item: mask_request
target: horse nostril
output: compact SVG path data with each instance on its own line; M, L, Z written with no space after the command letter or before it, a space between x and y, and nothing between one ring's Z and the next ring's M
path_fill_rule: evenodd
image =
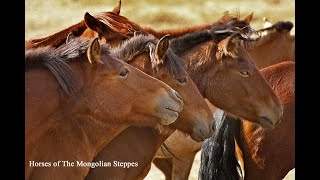
M176 98L177 96L179 100L180 99L182 102L183 100L180 94L175 91Z
M280 119L274 124L276 125L280 123L282 119Z
M212 131L215 132L216 128L215 123L212 123L211 126Z

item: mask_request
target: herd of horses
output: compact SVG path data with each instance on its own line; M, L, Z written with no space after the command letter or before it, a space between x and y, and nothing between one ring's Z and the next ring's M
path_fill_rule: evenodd
M188 179L195 155L202 149L199 180L243 179L249 180L253 179L280 180L295 166L295 46L295 37L289 33L294 24L287 21L281 21L265 29L255 30L250 26L253 14L241 17L225 13L217 22L188 28L157 31L149 27L143 27L120 15L121 0L112 11L99 13L93 16L85 12L84 20L61 31L43 38L27 40L25 44L25 128L25 179L145 179L153 163L165 174L166 180L175 179ZM100 167L92 168L85 166L64 167L60 166L54 167L30 166L30 162L56 162L62 161L107 162L137 162L138 166L129 168L109 167Z

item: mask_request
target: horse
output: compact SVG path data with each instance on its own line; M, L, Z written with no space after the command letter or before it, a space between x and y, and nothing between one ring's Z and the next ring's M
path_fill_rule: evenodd
M242 158L244 171L243 175L245 180L258 179L266 179L270 180L283 179L289 171L295 167L295 63L291 61L285 61L260 70L278 95L284 108L284 114L281 123L272 130L263 129L257 124L246 121L238 121L231 117L227 117L225 120L231 121L235 125L231 128L221 124L220 128L224 129L219 138L211 138L203 144L201 156L201 164L199 173L200 179L239 179L239 172L242 170L237 170L240 166L235 158L235 145L234 141L236 141L243 154ZM229 147L221 147L226 145Z
M111 56L107 46L99 44L98 39L87 39L77 38L71 43L55 48L49 47L26 50L25 55L25 105L26 119L25 144L26 148L25 155L25 179L83 179L91 167L86 163L91 161L101 147L127 127L131 125L148 126L154 126L160 123L166 125L173 123L183 108L183 101L180 95L166 84ZM67 161L73 164L80 161L81 166L63 167L62 161Z

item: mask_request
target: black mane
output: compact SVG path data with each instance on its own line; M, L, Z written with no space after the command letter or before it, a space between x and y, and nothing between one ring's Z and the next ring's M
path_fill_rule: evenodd
M201 43L206 42L212 40L212 37L209 30L200 30L202 31L198 31L191 33L189 33L181 37L173 39L170 43L170 46L175 53L179 55L184 52L185 52Z

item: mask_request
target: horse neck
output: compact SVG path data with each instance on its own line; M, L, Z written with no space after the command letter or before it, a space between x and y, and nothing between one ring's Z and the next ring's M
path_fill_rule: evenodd
M290 60L294 61L294 44L287 36L290 34L287 32L270 32L270 33L266 35L266 36L254 43L252 48L247 50L249 54L252 58L259 70L260 69L261 69L280 62ZM278 49L282 49L279 52Z
M129 125L117 125L117 126L104 123L90 115L91 109L85 106L86 103L81 103L77 101L79 103L70 103L64 108L57 112L41 126L26 137L26 146L27 162L32 161L50 162L53 163L54 161L65 160L76 163L78 161L91 162L100 149L104 146ZM77 172L76 178L81 175L83 179L91 167L76 167L67 172L66 177L73 176L73 172ZM47 169L49 175L53 175L55 170L52 167L52 171ZM31 168L28 171L30 175L34 169Z
M95 168L90 170L86 178L87 180L94 179L99 179L103 177L108 177L111 179L124 179L125 176L127 180L128 179L142 179L147 175L140 172L148 172L148 168L150 168L152 161L161 145L169 136L173 131L166 128L167 134L161 135L158 131L151 127L137 127L131 126L123 131L116 137L106 146L100 151L93 161L93 162L104 160L102 161L110 162L115 160L125 162L138 162L138 167L134 167L134 171L124 172L122 168ZM130 152L127 151L127 147L131 147Z
M25 73L25 114L26 134L31 132L52 114L58 110L64 104L67 97L63 91L59 86L60 86L53 75L49 71L45 69L36 69L36 70Z
M64 107L65 103L70 99L60 86L56 79L53 75L47 68L43 67L35 67L31 68L25 72L25 99L26 107L25 105L26 115L26 135L38 128L38 126L45 122L49 117L63 107ZM73 71L80 79L84 79L82 68L79 61L79 63L71 63L70 66ZM80 81L79 86L83 86L83 81ZM43 100L46 99L46 101Z
M57 47L58 47L66 42L66 39L69 33L72 32L76 37L81 35L87 28L87 27L84 22L85 21L82 21L78 23L54 34L43 38L30 40L26 41L25 45L27 49L50 46Z
M294 62L283 62L261 70L262 73L279 98L284 109L283 117L281 123L276 126L272 131L263 129L259 125L247 121L243 121L241 130L240 139L242 145L246 175L246 179L256 179L256 177L263 179L283 179L284 177L295 165L294 159L295 153L294 149L295 145L295 115L294 80L295 82L294 73ZM291 150L289 151L283 151L285 150Z
M187 27L179 29L174 29L158 30L158 31L153 29L149 27L143 28L145 32L146 32L153 35L159 39L168 34L170 34L170 38L175 38L180 37L188 33L191 33L197 31L209 29L212 25L213 24L205 24L203 25Z

